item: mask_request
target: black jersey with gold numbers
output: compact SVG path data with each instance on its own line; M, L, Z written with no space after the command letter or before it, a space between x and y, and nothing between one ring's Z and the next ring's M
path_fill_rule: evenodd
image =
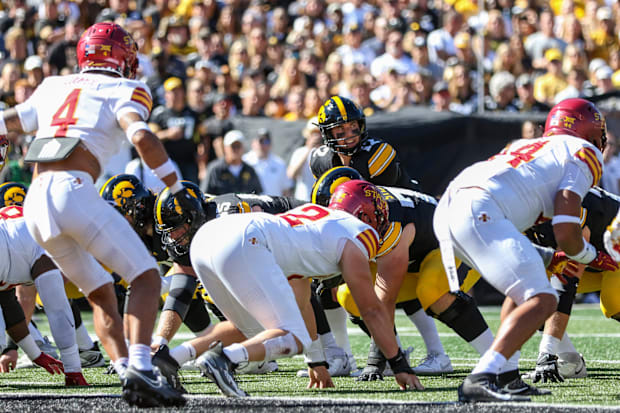
M389 144L379 139L369 138L362 143L360 148L351 158L350 165L345 165L356 169L362 176L366 180L376 185L394 186L405 188L416 189L416 185L412 183L411 179L400 163L395 149ZM321 176L330 169L337 166L344 166L338 154L325 145L323 145L318 148L313 149L310 156L310 167L313 174L316 178Z
M603 236L607 227L615 217L620 207L620 197L605 190L599 187L593 187L588 192L582 202L582 226L587 226L591 232L589 242L600 251L605 251L603 240ZM555 240L552 226L550 221L537 225L526 231L526 235L535 243L547 247L557 248L557 244Z
M218 215L226 215L234 213L245 213L259 210L268 213L273 214L282 213L308 202L289 197L249 194L241 194L229 193L227 194L219 195L208 199L209 202L213 202L217 204L217 209Z
M383 242L377 257L387 254L390 250L398 244L403 228L410 223L414 223L416 230L414 240L409 249L409 263L408 272L418 272L420 264L427 254L440 247L433 231L433 217L437 202L432 196L404 188L388 187L379 186L379 191L388 204L390 227L383 238Z

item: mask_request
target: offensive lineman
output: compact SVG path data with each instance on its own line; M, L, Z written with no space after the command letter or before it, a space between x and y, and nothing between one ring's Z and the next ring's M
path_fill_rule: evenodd
M80 74L47 77L27 101L3 112L0 118L0 135L10 131L25 132L38 131L24 160L35 163L33 181L25 201L24 214L28 228L34 238L46 251L66 276L86 294L93 308L95 329L122 380L124 399L131 405L147 407L184 405L186 400L152 369L149 343L157 311L160 281L156 263L127 222L109 205L99 197L94 185L108 159L119 150L122 138L134 143L139 155L160 179L171 188L181 208L195 214L201 213L182 185L159 139L150 131L146 122L152 106L151 94L144 83L134 80L138 64L136 44L128 33L116 24L104 21L87 28L76 46ZM121 275L133 288L128 304L129 352L126 344L111 277L102 264Z

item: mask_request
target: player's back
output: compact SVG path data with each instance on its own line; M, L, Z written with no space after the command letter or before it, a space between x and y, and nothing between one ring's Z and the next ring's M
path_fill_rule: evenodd
M278 264L286 275L298 274L306 277L327 275L340 272L339 264L344 246L347 240L351 241L370 259L376 255L379 244L379 237L374 229L346 212L330 209L314 204L306 204L276 216L263 213L248 214L247 218L254 216L254 223L261 228L267 239L272 252Z
M26 114L27 122L34 122L33 116L36 117L37 131L36 138L65 137L78 137L87 148L99 161L101 165L105 165L110 157L119 151L122 139L127 139L116 118L128 111L138 112L144 120L148 119L152 104L150 93L144 82L100 74L86 73L61 76L54 76L46 78L24 105L19 105Z
M479 187L487 191L502 209L508 219L520 230L525 230L542 218L552 218L554 214L554 198L561 185L568 184L567 169L571 163L576 165L589 181L589 187L599 181L602 171L602 155L594 146L582 139L566 135L555 136L530 140L517 140L506 147L503 151L486 161L479 162L467 168L457 176L450 185L450 190L467 187ZM586 187L580 195L585 195Z

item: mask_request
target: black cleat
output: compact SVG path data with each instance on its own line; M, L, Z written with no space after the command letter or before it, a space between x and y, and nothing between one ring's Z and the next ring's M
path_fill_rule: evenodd
M458 396L460 402L495 402L518 401L530 401L529 397L517 395L513 395L504 391L497 387L497 375L490 373L478 373L467 376L463 382L458 388Z
M92 348L85 350L79 350L79 355L82 368L106 367L106 362L100 349L97 342L95 342Z
M219 388L224 395L231 397L245 397L250 396L246 392L239 388L234 378L233 372L235 369L236 365L230 361L223 351L223 347L221 341L217 341L212 344L209 350L205 353L197 360L197 364L203 376L210 378Z
M123 380L123 388L122 397L127 401L130 406L136 406L141 408L150 407L182 407L186 404L186 400L180 393L167 383L166 379L159 372L138 370L131 365L125 372Z
M177 361L170 355L168 345L160 345L160 346L152 358L153 365L157 366L162 374L171 386L182 394L186 394L187 390L182 385L178 373L180 367Z
M359 381L372 381L383 380L384 376L384 370L386 370L387 363L386 359L374 341L375 340L371 340L370 343L369 353L366 366L356 380Z
M517 369L503 373L497 375L497 384L500 389L508 393L515 395L534 396L547 395L551 394L551 390L545 389L541 389L526 383L522 380L518 369Z

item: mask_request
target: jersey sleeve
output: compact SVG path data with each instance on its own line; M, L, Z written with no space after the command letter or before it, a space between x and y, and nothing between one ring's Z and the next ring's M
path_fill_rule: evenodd
M381 142L381 143L372 147L368 163L369 180L377 185L397 186L400 175L400 163L398 162L395 149L389 144L385 142Z
M354 243L356 244L369 260L374 259L377 255L379 248L379 239L377 233L371 228L362 231L357 234L354 239Z
M114 103L114 113L116 113L117 120L127 113L132 112L137 113L142 120L146 121L150 116L153 104L152 97L148 86L141 82L132 82L122 86L122 91Z
M35 131L39 129L37 111L36 109L40 103L43 95L42 91L47 83L45 78L42 83L39 85L28 99L22 103L15 106L15 110L16 110L22 126L22 129L27 133Z
M377 254L377 258L378 258L390 252L393 248L397 246L400 240L402 233L402 224L399 222L392 222L389 228L385 234L381 245L379 250Z
M583 198L589 189L597 184L602 176L603 164L602 156L599 152L588 146L584 146L576 152L567 164L565 174L558 189L561 190L569 190L578 194Z

